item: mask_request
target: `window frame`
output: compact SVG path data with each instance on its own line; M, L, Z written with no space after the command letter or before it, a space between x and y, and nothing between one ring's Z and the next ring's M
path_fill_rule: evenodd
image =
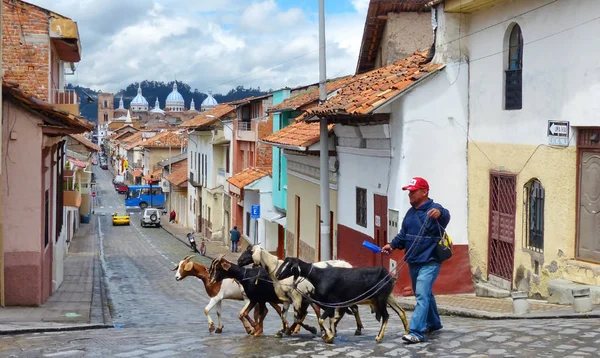
M528 250L540 253L544 253L545 213L545 190L541 182L537 179L532 179L523 186L524 193L523 208L523 245Z
M367 196L368 192L366 188L356 187L355 196L356 224L365 228L367 228L368 216L368 210Z

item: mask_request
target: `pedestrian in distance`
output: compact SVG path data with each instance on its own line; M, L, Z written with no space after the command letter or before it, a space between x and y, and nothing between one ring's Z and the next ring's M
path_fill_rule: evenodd
M232 246L231 251L234 252L238 252L238 244L241 237L241 233L237 230L237 226L234 226L232 230L230 232L230 238Z
M401 190L407 190L411 207L407 212L403 220L400 232L391 242L383 247L382 251L389 254L393 249L405 250L405 259L408 264L412 287L416 300L416 305L410 322L409 333L402 336L403 340L409 343L419 343L425 340L425 334L440 330L442 326L432 288L441 268L441 261L436 253L436 248L450 220L450 212L429 198L429 183L421 177L415 177Z
M174 209L173 209L170 214L170 217L169 222L175 222L176 217L176 213Z

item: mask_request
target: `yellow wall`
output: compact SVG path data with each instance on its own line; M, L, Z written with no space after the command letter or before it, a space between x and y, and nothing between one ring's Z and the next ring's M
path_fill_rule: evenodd
M513 288L528 291L532 294L539 293L542 297L547 297L547 280L563 278L567 260L573 259L575 254L576 208L576 149L572 147L561 149L540 146L524 145L485 143L469 144L468 161L469 200L468 204L469 248L472 274L488 279L488 233L489 211L489 178L491 170L497 170L503 166L505 171L514 174L518 172L516 186L516 198L515 261L513 275ZM544 246L544 253L539 255L540 263L539 276L535 275L533 269L534 254L524 248L525 235L523 231L524 217L524 185L533 178L537 178L545 189ZM483 153L487 155L494 164L489 161ZM525 276L525 280L518 279Z
M292 232L297 239L296 216L296 196L300 196L301 224L300 231L301 237L299 238L314 249L316 254L318 253L317 242L317 227L318 223L317 216L317 205L320 205L320 186L311 182L299 178L288 173L287 196L287 213L286 230ZM337 232L337 191L330 189L330 211L333 211L334 220L331 224L331 228L334 232L334 243L338 241L336 240ZM287 256L292 256L290 252ZM336 248L334 245L334 253Z

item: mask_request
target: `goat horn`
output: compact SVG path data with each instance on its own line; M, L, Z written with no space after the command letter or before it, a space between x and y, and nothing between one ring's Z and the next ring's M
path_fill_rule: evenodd
M178 269L179 265L175 266L176 267L170 270L172 271L176 271Z
M184 261L186 261L194 257L196 255L190 255L186 256L183 260Z

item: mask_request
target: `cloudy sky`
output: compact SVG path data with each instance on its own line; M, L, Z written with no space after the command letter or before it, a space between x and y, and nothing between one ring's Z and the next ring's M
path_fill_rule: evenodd
M318 82L318 0L196 0L192 1L162 0L27 0L71 18L78 22L83 49L82 58L72 82L95 89L114 92L133 82L144 80L170 81L176 78L203 92L211 89L217 93L223 93L237 85L276 89L283 87ZM369 0L326 0L327 74L328 78L354 73Z

